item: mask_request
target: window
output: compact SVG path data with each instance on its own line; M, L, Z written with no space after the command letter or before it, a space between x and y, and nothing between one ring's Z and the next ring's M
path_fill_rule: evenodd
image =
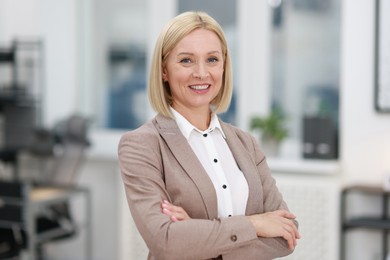
M289 142L294 143L294 147L300 147L300 156L306 158L337 159L337 146L339 107L340 51L340 0L307 0L273 1L269 0L268 2L272 8L271 25L271 71L272 107L280 109L286 115L289 132Z
M148 108L146 89L147 83L146 67L147 51L147 33L147 2L138 0L96 0L92 8L86 8L85 12L91 12L91 26L85 30L89 35L85 37L85 52L90 53L86 58L86 78L85 89L82 96L84 113L91 115L96 125L101 128L118 129L134 129L146 121Z

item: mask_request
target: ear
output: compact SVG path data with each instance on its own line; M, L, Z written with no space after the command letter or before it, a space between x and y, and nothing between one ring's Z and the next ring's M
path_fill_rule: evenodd
M168 74L166 68L163 68L162 74L162 78L163 82L167 82L168 80Z

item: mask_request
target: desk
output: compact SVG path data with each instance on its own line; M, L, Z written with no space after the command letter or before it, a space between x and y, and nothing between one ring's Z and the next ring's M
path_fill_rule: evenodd
M85 259L92 260L92 245L91 214L92 210L91 197L89 189L81 187L56 187L43 187L32 187L29 192L29 200L27 214L27 228L26 226L28 244L27 249L29 259L34 260L36 259L36 245L43 240L49 238L54 235L58 235L58 230L56 233L56 230L37 235L36 230L36 218L42 207L53 205L59 202L69 201L74 196L78 195L83 195L85 200L85 229L86 227L85 236Z

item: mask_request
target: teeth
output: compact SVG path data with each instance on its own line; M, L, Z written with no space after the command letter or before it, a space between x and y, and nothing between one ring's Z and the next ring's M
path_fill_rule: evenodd
M199 90L203 90L208 88L210 86L208 85L194 85L189 87L193 88L191 89Z

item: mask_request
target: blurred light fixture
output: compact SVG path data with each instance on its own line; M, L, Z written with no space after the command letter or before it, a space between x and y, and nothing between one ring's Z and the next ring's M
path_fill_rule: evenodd
M279 7L282 3L282 0L267 0L268 3L271 7L275 8Z

